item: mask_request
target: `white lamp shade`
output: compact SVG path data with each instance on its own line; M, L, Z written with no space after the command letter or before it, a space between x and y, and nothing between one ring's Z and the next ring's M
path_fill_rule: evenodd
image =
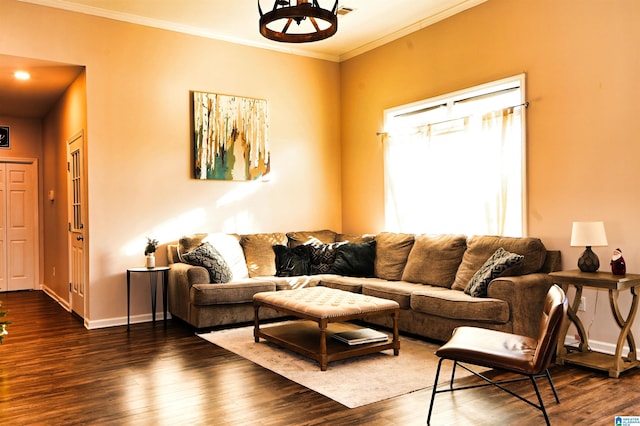
M584 247L591 246L607 246L608 244L603 221L593 221L591 222L573 222L570 246L580 246Z

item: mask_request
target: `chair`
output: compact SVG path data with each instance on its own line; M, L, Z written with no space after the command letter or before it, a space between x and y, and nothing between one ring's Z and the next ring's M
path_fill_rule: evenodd
M429 426L436 394L441 393L493 385L542 411L547 425L551 425L535 379L546 376L558 404L560 402L548 370L550 364L554 356L562 324L566 317L568 305L567 299L562 289L554 284L548 291L544 305L537 339L498 331L466 326L455 329L450 340L436 351L436 355L440 358L435 378L427 420ZM460 363L499 369L525 376L496 382ZM538 403L528 400L501 385L523 380L530 380L536 393ZM487 382L485 383L454 388L453 383L457 365ZM450 382L447 388L438 390L437 385L441 367L445 359L452 360L454 364Z

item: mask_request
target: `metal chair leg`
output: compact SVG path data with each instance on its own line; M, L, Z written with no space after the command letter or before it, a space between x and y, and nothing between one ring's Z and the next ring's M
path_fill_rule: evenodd
M430 420L437 390L437 386L440 372L442 363L444 360L444 358L440 358L437 369L435 377L434 382L430 404L428 412L427 421L427 425L430 425Z
M542 411L547 426L550 426L550 422L540 394L539 389L537 385L536 380L534 376L529 376L532 384L534 388L538 400L539 406L538 408Z
M549 383L552 390L557 403L559 404L560 402L553 382L549 372L547 368L545 371L545 374L547 378Z

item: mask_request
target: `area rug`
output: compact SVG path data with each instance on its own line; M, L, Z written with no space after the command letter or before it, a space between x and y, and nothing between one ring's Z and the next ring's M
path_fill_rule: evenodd
M198 336L293 381L330 398L349 408L353 408L402 395L419 390L432 387L436 373L438 358L433 354L440 345L402 336L399 356L394 356L392 350L345 360L330 362L326 371L320 371L318 363L288 350L262 340L258 344L253 341L253 326L240 328L229 329L200 334ZM444 362L440 377L441 383L449 380L451 372L451 362ZM462 369L457 369L456 378L470 375Z

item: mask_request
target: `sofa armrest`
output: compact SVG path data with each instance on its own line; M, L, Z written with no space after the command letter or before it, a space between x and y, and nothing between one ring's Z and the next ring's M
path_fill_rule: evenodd
M488 297L504 300L509 304L511 317L513 322L513 333L528 336L537 339L545 297L549 289L553 283L551 278L548 274L542 273L535 273L519 276L507 277L503 277L495 279L491 282L488 288Z
M204 267L191 265L180 262L170 264L170 269L168 275L168 279L169 311L174 315L184 320L188 320L188 315L190 295L190 288L195 284L206 284L210 283L210 277L208 272Z

